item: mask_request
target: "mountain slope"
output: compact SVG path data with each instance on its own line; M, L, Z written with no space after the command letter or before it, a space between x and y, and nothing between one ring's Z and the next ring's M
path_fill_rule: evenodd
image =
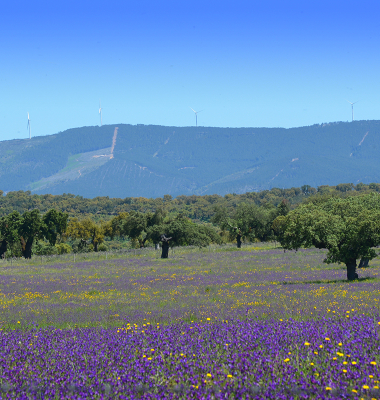
M118 197L159 197L165 194L177 195L186 194L240 193L277 187L288 187L308 184L314 187L325 184L334 185L343 182L380 182L380 162L378 157L380 146L380 121L355 121L351 123L343 122L288 129L280 128L240 128L170 127L147 125L113 125L72 129L55 135L24 140L0 142L0 187L3 191L30 190L36 193L71 193L89 197L103 196Z

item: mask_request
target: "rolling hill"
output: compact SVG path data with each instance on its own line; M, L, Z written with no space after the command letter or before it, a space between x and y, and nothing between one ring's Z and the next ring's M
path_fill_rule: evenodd
M3 192L26 190L40 194L50 193L54 194L71 193L87 197L107 196L112 197L160 197L166 194L172 195L241 193L278 187L334 185L344 182L359 183L380 182L380 121L355 121L351 122L339 122L288 129L282 128L227 128L205 127L174 127L147 125L128 125L124 124L76 128L48 136L0 142L0 188Z

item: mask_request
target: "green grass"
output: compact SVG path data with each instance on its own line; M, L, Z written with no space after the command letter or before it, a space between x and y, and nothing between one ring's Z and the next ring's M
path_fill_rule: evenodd
M190 248L176 248L168 260L161 259L159 250L147 249L110 253L90 253L78 255L69 255L0 261L0 322L2 329L28 329L36 323L39 327L54 326L58 328L96 326L102 327L119 326L127 322L136 323L148 322L166 324L178 321L198 321L236 318L305 319L333 315L346 317L346 311L369 315L379 313L380 289L379 281L380 266L379 259L372 260L370 269L358 270L360 279L354 282L346 282L346 271L339 265L326 265L321 262L325 256L323 251L312 249L296 252L284 252L272 243L259 243L238 249L232 246L215 246L204 249Z

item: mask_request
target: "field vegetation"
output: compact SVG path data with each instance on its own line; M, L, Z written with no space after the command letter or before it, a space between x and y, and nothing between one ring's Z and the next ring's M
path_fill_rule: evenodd
M118 204L138 205L145 208L114 211L104 214L66 212L64 207L46 209L46 200L18 191L2 198L9 202L0 221L0 393L2 398L19 399L303 399L379 399L380 327L380 264L378 260L380 196L376 186L343 184L315 189L305 184L295 198L280 190L265 193L194 198L194 203L183 198L143 199ZM208 216L206 220L191 218L180 210L191 212L201 208ZM82 208L92 202L69 195L58 199L80 204ZM103 198L98 203L110 208L115 200ZM299 194L303 202L294 201ZM41 208L33 203L39 199Z
M173 248L168 259L160 259L160 252L150 247L115 253L92 253L34 257L30 260L8 259L0 261L1 387L3 398L38 398L202 399L281 399L380 398L379 382L380 344L379 338L380 264L377 258L372 260L369 267L362 270L360 280L346 281L346 267L341 264L325 264L326 251L312 248L286 252L274 242L245 244L239 250L233 245Z

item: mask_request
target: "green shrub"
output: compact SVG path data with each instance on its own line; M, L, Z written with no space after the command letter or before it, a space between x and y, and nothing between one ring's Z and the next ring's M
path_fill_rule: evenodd
M53 255L58 253L56 246L50 244L50 243L42 241L39 241L33 245L32 249L32 253L36 255Z
M67 254L72 252L72 249L70 245L65 243L59 243L61 244L56 244L55 246L57 249L58 254Z
M103 252L108 251L108 250L107 246L103 243L98 246L98 251Z

